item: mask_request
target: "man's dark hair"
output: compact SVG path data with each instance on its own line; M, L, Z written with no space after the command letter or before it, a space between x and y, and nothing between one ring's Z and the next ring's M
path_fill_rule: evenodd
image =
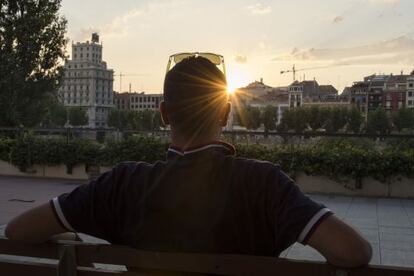
M220 114L228 99L226 91L226 79L223 73L211 62L207 59L202 57L189 57L175 65L166 75L164 85L164 98L169 119L174 128L184 137L193 138L211 134L218 122Z

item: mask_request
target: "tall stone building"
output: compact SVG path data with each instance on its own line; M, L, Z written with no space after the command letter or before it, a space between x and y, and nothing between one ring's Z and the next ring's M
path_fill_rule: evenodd
M88 126L92 128L107 127L107 119L109 112L113 106L113 70L107 68L106 62L102 60L102 52L103 46L99 41L99 37L97 33L93 33L91 41L81 42L72 45L72 59L65 63L65 69L63 83L58 92L60 100L65 106L72 107L82 107L86 109L89 120Z

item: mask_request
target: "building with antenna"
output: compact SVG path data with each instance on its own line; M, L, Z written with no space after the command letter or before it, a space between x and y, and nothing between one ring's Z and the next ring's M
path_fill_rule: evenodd
M88 126L92 128L107 127L107 119L109 112L113 106L113 77L114 71L107 68L106 62L102 60L103 46L99 41L99 35L96 33L92 33L91 41L72 43L72 52L71 59L66 61L64 68L64 75L62 85L59 89L58 93L60 101L66 106L71 107L81 107L86 109L89 121Z

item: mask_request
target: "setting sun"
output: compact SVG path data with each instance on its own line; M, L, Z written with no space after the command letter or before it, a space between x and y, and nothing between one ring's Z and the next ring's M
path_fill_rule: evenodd
M227 79L227 91L229 94L233 94L238 88L245 86L248 84L250 79L248 73L247 73L245 68L242 68L245 66L242 66L234 64L230 64L228 68Z

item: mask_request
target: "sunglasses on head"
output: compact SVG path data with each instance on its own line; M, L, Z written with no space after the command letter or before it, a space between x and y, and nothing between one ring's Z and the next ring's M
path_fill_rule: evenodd
M226 76L224 59L222 55L215 54L213 53L197 52L194 52L190 53L178 53L170 56L167 64L167 68L166 73L167 73L177 64L183 60L189 57L201 57L205 58L217 66L218 69L222 71L225 76Z

